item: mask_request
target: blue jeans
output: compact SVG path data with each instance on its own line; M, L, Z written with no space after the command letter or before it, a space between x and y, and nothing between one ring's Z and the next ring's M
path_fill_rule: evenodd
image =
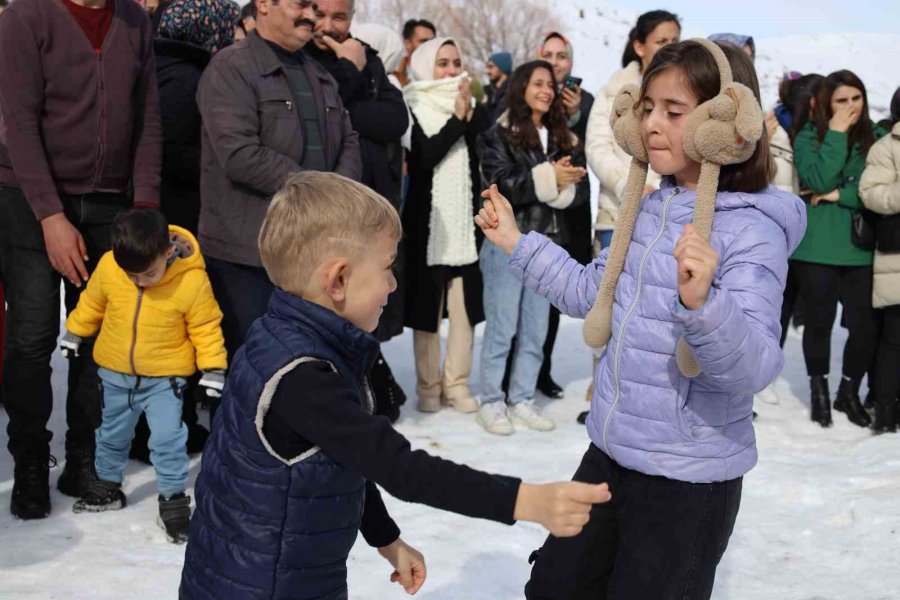
M594 243L595 255L599 254L600 250L604 249L610 246L612 241L613 233L612 228L607 230L595 230L594 235L595 245Z
M96 431L96 449L95 466L98 477L106 481L121 483L136 425L141 414L145 412L151 433L149 440L150 456L157 475L157 488L160 495L167 497L185 490L188 473L189 463L186 446L187 429L182 420L182 393L187 384L183 377L135 377L100 368L98 372L103 386L103 407L102 424Z
M510 379L508 401L511 405L534 398L538 374L543 360L543 345L548 332L550 304L548 300L525 288L513 275L508 266L510 257L489 241L485 241L480 254L480 266L484 281L483 298L486 322L483 340L481 366L482 404L505 400L502 384L507 358L510 352L513 336L516 340Z

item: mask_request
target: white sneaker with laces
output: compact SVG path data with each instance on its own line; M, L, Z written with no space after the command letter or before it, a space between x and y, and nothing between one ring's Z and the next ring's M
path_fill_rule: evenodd
M516 404L509 407L508 412L512 423L519 425L523 425L533 430L540 431L550 431L555 429L555 423L551 420L541 414L539 410L532 401L525 401Z
M515 431L507 415L507 409L505 403L500 401L481 404L476 421L488 432L497 435L511 435Z

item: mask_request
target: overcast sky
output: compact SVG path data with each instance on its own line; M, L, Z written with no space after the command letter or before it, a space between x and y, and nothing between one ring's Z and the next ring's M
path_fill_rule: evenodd
M747 34L761 39L794 34L805 34L821 32L871 32L900 33L900 0L688 0L611 0L614 4L641 12L659 8L667 9L679 15L686 27L697 28L707 33L728 32Z

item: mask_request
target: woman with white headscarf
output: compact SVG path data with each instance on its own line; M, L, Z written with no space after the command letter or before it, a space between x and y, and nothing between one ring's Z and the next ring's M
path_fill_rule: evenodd
M474 104L458 45L452 38L437 38L423 44L411 56L412 82L402 91L413 116L411 148L409 155L409 188L403 218L407 247L407 277L405 325L413 329L417 379L418 409L424 412L436 412L445 404L463 412L473 412L479 409L469 390L475 324L484 320L481 273L478 264L478 252L481 240L476 234L473 218L480 206L480 176L476 138L489 125L486 113ZM447 355L441 373L439 324L446 313L450 321Z

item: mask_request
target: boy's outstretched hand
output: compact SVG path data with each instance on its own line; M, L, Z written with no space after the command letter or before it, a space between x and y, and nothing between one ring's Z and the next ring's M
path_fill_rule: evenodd
M697 310L705 304L718 266L719 256L709 243L701 237L692 224L687 224L683 234L676 244L673 254L677 261L678 267L678 289L681 303L690 310Z
M484 190L481 195L485 200L483 207L475 218L475 223L481 228L488 240L497 246L507 254L512 254L521 238L521 234L516 224L515 217L511 204L498 190L497 185L493 183L488 190Z
M399 583L409 595L413 595L417 593L424 583L426 578L426 567L423 555L415 549L405 543L402 539L398 538L394 543L378 549L379 554L387 560L395 569L390 577L390 581Z
M607 484L590 484L579 482L563 482L541 485L521 483L515 507L514 519L537 522L549 530L551 534L557 537L571 537L579 534L589 520L589 514L594 504L609 502L611 496Z

